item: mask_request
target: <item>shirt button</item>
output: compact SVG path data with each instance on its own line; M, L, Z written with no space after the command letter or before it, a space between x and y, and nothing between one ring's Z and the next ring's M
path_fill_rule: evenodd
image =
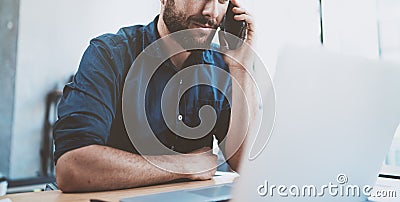
M173 151L175 147L173 146L171 146L171 148Z
M181 79L179 83L181 86L183 82Z
M182 121L183 117L182 115L178 115L178 120L181 121Z

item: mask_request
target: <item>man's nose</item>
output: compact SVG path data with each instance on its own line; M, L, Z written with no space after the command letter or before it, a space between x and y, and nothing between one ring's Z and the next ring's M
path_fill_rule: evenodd
M209 0L205 1L207 2L205 6L204 7L202 14L203 16L207 16L213 19L217 18L219 14L218 4L218 0Z

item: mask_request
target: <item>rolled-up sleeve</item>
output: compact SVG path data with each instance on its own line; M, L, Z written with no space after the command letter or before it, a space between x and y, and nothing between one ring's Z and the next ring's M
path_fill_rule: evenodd
M107 45L107 37L93 39L85 52L73 81L65 86L61 100L58 107L58 119L54 127L53 132L55 144L55 162L66 152L79 148L91 145L105 145L109 137L112 121L115 117L116 105L119 93L119 74L116 68L116 64L115 57Z

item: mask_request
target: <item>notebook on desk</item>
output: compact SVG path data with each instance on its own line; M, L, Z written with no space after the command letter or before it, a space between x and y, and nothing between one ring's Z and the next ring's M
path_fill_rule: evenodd
M212 201L225 200L231 198L235 201L359 201L367 199L365 195L350 197L337 197L326 195L319 197L283 197L276 194L271 197L269 192L262 196L263 188L267 188L267 182L277 185L311 185L320 186L331 182L336 183L340 175L347 180L342 182L357 186L374 185L384 158L389 149L394 133L400 121L400 67L370 60L331 53L323 49L315 49L288 48L279 55L274 82L276 97L276 121L272 135L265 149L256 160L250 161L247 154L250 150L248 143L242 161L241 176L230 192L232 185L223 185L191 190L186 190L122 199L121 202L172 201ZM257 137L251 136L246 140L252 142Z

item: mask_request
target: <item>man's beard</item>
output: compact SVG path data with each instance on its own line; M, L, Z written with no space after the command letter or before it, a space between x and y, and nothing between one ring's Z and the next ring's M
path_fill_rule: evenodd
M187 17L182 11L177 11L174 0L167 0L165 7L163 18L167 28L170 33L174 33L190 29L189 26L191 22L194 22L205 25L206 24L210 26L214 29L210 34L203 33L195 30L191 31L183 32L181 34L177 34L172 38L176 41L184 48L207 48L209 47L216 32L217 24L215 20L210 20L203 16L191 16Z

